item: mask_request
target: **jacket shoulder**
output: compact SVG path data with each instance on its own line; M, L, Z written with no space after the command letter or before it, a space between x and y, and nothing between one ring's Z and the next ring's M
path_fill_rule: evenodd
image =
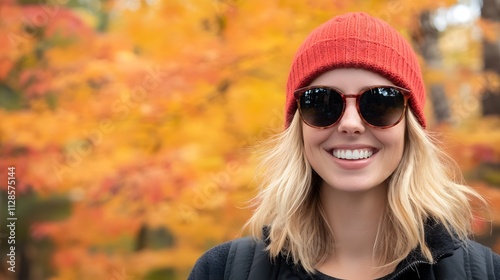
M480 280L487 279L500 279L500 256L492 251L490 248L471 240L467 240L458 248L454 251L452 257L444 258L438 265L438 270L445 275L449 276L457 274L464 279L476 279Z
M233 241L228 241L230 242L223 243L212 248L205 252L196 262L187 280L220 280L224 279L225 268L227 260L231 245Z
M493 256L494 273L496 278L499 279L500 279L500 255L498 253L494 253Z
M494 252L488 247L484 245L478 243L474 241L469 241L470 248L466 247L469 253L469 255L480 259L473 262L476 263L485 263L489 270L495 277L490 279L500 279L500 256L498 253Z

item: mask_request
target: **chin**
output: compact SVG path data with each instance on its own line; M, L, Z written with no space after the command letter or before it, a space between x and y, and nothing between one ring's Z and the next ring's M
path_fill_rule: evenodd
M387 185L385 181L379 182L367 182L367 180L362 178L358 178L354 179L346 179L341 182L348 182L347 184L343 184L337 180L333 181L323 181L323 187L327 187L337 191L347 192L351 193L360 192L365 192L386 187Z

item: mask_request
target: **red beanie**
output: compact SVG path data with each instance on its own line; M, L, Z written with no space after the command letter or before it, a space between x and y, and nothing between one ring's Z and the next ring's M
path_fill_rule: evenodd
M290 124L297 109L297 105L294 96L294 90L307 86L317 77L327 71L337 68L362 68L376 72L388 79L396 85L410 90L409 105L422 127L427 127L423 110L425 99L425 89L422 76L417 57L409 43L393 28L383 21L364 13L348 13L331 19L312 31L300 47L293 60L287 83L286 110L286 128Z

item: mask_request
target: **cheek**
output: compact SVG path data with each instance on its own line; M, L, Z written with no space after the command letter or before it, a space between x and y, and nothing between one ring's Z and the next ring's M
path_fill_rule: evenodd
M395 130L390 133L385 134L378 139L384 143L385 147L390 151L390 156L392 159L393 164L395 169L401 160L404 151L405 143L405 125L395 128Z
M401 159L402 155L404 151L405 143L405 135L406 127L404 124L404 122L401 123L403 124L399 129L398 136L396 137L397 139L396 144L397 148L396 146L397 153L400 159Z
M304 125L302 130L303 134L303 138L304 152L307 160L312 167L317 167L322 160L323 155L322 151L323 151L322 144L328 139L330 134L326 131L322 129L318 129L312 128L306 125Z
M312 128L306 125L303 125L302 132L304 147L306 151L306 153L309 151L314 150L315 147L319 147L323 142L327 140L330 134L329 129L318 129Z
M404 138L398 141L394 148L395 159L397 163L396 166L396 168L399 164L402 158L404 150Z

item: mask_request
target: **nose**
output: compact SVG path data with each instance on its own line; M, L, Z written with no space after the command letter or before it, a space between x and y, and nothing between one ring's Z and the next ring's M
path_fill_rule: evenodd
M365 129L365 126L357 110L355 98L346 98L346 107L343 115L340 121L339 120L338 130L340 133L347 134L351 135L364 133Z

